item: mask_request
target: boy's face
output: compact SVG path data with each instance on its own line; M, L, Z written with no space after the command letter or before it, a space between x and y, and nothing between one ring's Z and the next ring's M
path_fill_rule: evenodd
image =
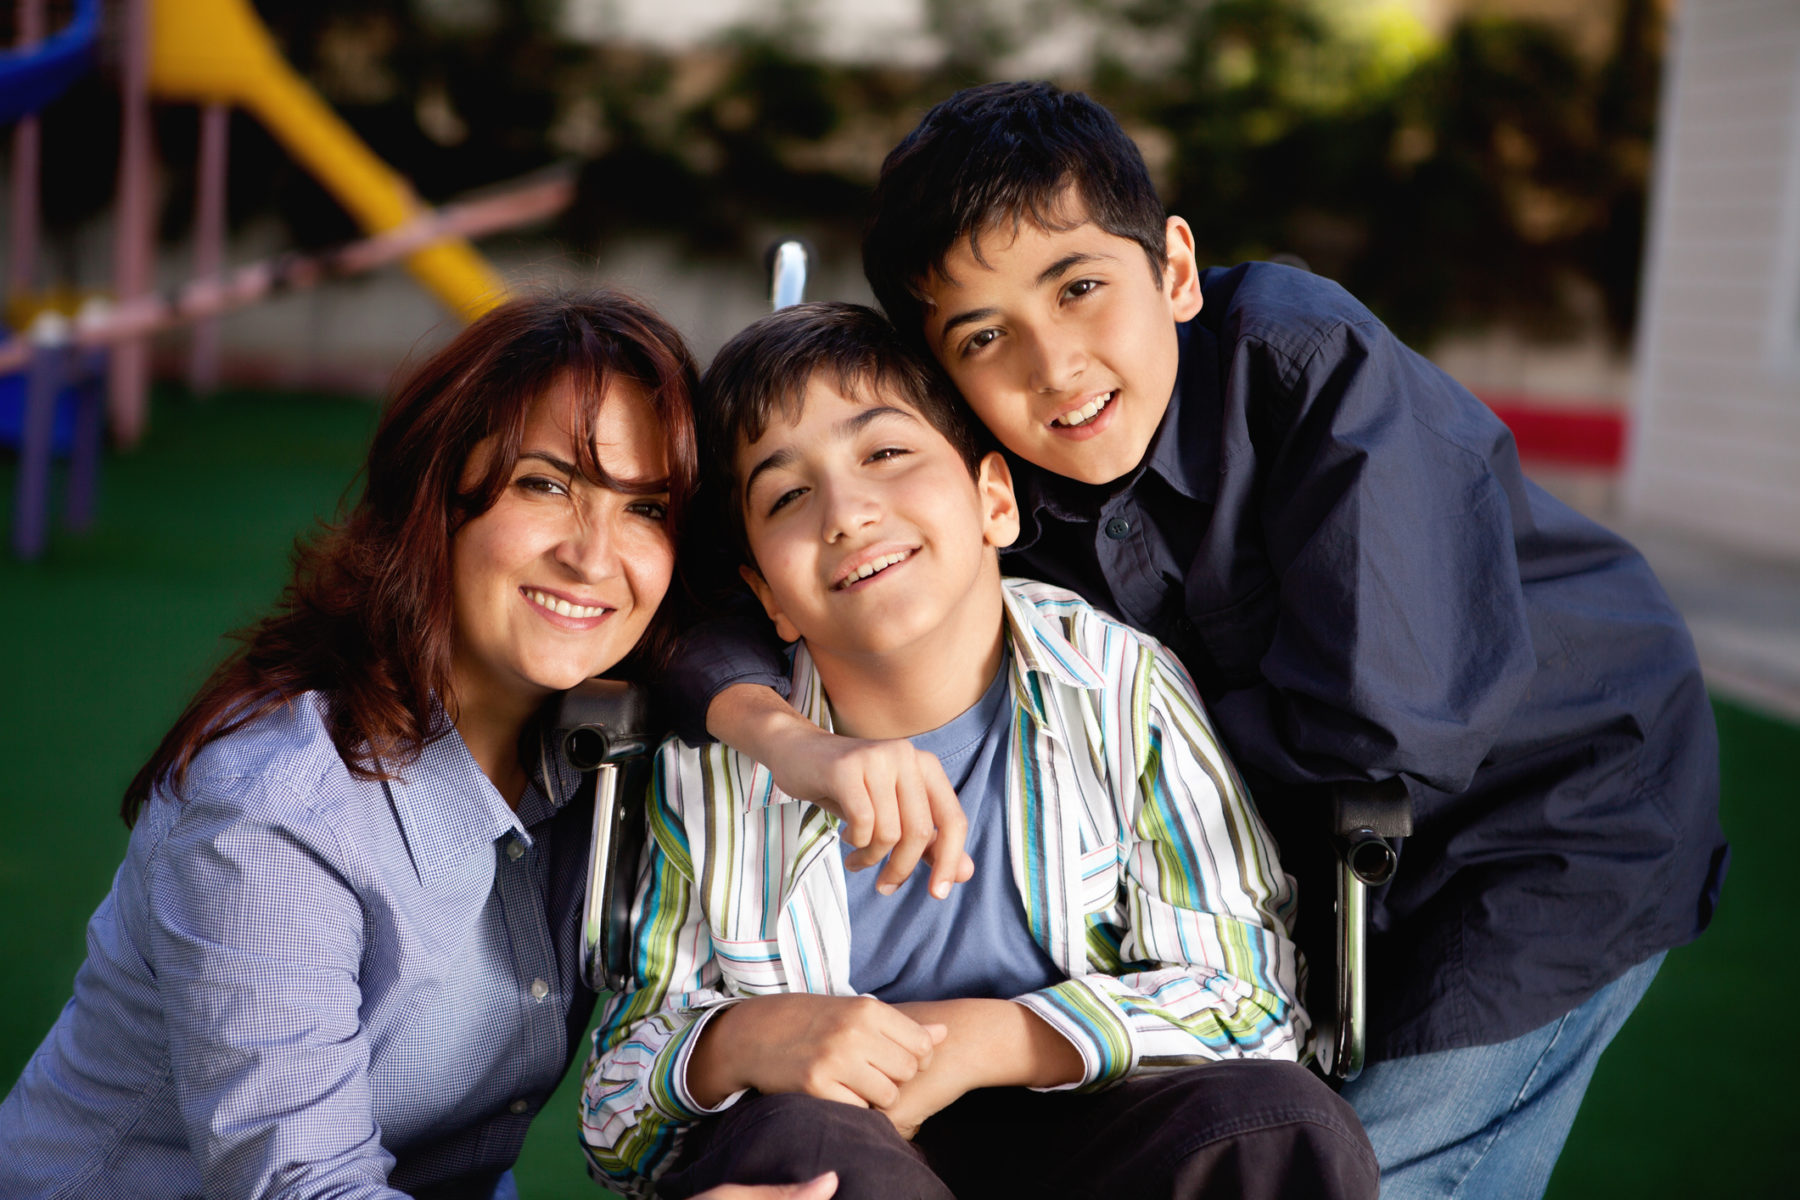
M844 395L827 375L817 375L808 383L797 420L774 422L754 444L740 440L736 460L747 539L757 567L742 570L784 639L805 638L815 658L865 658L915 647L957 648L964 633L979 647L997 636L1000 594L996 549L1016 537L1018 522L1008 470L999 454L987 454L975 479L951 443L902 400L877 392L866 400Z
M982 235L980 259L965 236L925 282L925 339L980 419L1006 448L1047 471L1091 484L1106 484L1132 471L1143 458L1170 400L1179 362L1175 324L1192 318L1201 308L1192 232L1180 217L1167 219L1167 262L1158 279L1141 246L1087 221L1078 197L1064 199L1064 213L1083 222L1059 233L1023 220L1015 233L1008 222L991 227Z

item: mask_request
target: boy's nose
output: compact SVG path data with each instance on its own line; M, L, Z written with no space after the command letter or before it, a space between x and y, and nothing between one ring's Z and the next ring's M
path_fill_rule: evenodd
M832 543L867 527L878 519L879 509L872 496L866 489L851 485L837 484L824 487L824 541Z
M1070 339L1056 337L1054 332L1036 334L1030 338L1028 350L1030 357L1030 384L1033 390L1040 393L1050 393L1066 391L1078 381L1085 367L1085 357L1078 346Z

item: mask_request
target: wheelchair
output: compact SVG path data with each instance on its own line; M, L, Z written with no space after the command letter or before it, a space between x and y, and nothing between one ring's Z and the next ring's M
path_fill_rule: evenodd
M653 740L647 700L641 687L595 678L562 695L556 703L546 740L546 753L555 752L565 766L583 775L582 787L594 795L593 821L582 929L581 974L596 991L622 991L630 982L630 917L636 868L647 837L643 801ZM1387 884L1399 867L1395 841L1412 833L1412 805L1403 776L1380 782L1340 784L1330 788L1329 833L1335 857L1335 969L1331 1014L1314 1013L1316 1067L1329 1080L1345 1084L1359 1076L1365 1061L1369 889ZM784 240L768 253L773 309L802 301L810 255L802 242Z

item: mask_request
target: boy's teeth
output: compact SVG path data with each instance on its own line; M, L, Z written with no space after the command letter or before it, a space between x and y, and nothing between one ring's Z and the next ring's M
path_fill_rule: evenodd
M562 616L582 619L600 616L609 611L604 607L593 607L576 605L538 590L527 590L528 597L536 603Z
M1053 423L1064 427L1072 427L1084 424L1095 416L1111 402L1115 394L1109 391L1076 410L1056 419Z
M883 556L866 563L836 585L839 590L846 588L887 568L907 558L909 554L902 552Z

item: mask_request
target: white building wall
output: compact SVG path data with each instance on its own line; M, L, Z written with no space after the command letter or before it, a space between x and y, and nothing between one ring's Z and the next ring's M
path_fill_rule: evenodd
M1624 501L1629 516L1679 527L1752 551L1800 560L1800 3L1795 0L1686 0L1679 6L1665 80Z

